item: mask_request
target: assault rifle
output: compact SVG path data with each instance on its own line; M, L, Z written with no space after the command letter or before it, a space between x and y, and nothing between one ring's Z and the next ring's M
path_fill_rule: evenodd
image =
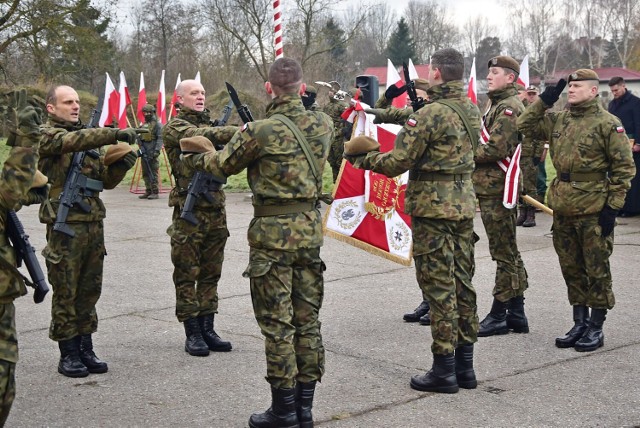
M9 210L7 216L7 223L6 230L7 236L15 250L17 267L21 266L23 260L31 278L32 284L27 281L27 284L34 287L34 302L38 304L42 302L49 289L42 270L36 257L34 247L30 244L29 237L26 233L15 211Z
M53 230L60 232L72 237L75 236L75 232L65 223L71 208L76 205L86 213L90 212L91 207L82 199L87 196L92 196L94 192L99 192L103 190L103 185L102 181L92 179L87 177L81 172L85 156L88 156L94 159L98 159L101 156L97 150L93 149L87 151L75 152L70 166L60 198L60 202ZM101 103L99 99L97 106L92 111L87 128L95 128L98 124L101 111Z
M415 87L415 82L410 78L410 74L406 62L403 62L403 70L405 83L407 87L407 93L411 101L411 105L415 113L417 111L425 105L425 101L422 97L418 97Z
M202 171L197 171L190 182L187 189L187 197L180 216L183 219L195 225L199 223L193 212L193 209L197 200L201 196L210 203L214 200L209 192L212 190L219 190L222 184L226 184L226 179L222 179ZM231 114L233 103L231 100L223 109L221 117L213 122L211 126L225 126Z

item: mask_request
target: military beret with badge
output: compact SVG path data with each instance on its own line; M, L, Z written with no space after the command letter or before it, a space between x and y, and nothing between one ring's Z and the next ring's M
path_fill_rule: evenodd
M377 141L372 138L363 135L355 137L348 141L344 143L344 153L345 157L360 156L368 153L372 151L377 151L380 149L380 145Z
M593 80L598 81L600 80L598 74L594 71L590 69L579 69L569 75L568 79L568 83L571 83L573 81L582 81Z
M509 56L497 56L492 58L488 62L488 68L494 67L498 67L505 68L512 70L516 73L520 74L520 66L516 60Z

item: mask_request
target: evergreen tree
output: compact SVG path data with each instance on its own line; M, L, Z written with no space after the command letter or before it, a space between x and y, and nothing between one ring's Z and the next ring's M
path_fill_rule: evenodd
M404 62L408 62L409 59L416 59L415 45L409 31L409 27L403 17L398 21L398 25L395 31L391 35L387 44L386 53L387 57L391 60L394 65L398 66Z
M486 37L479 42L476 54L476 63L477 75L479 79L485 79L488 74L488 61L492 58L501 54L501 43L498 37Z

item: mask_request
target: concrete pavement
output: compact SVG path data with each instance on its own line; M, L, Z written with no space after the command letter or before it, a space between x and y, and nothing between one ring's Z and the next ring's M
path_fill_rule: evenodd
M526 294L526 310L532 332L479 339L476 349L475 367L479 382L477 390L462 390L457 394L420 393L409 388L410 376L426 371L431 365L429 328L403 322L401 315L417 306L421 299L413 267L404 267L327 237L321 255L327 266L324 304L321 315L326 357L326 374L313 402L316 427L520 426L640 426L640 343L638 307L640 292L637 263L640 258L640 218L619 219L612 265L616 306L606 318L604 348L586 354L554 347L554 337L565 333L572 325L571 310L550 235L551 218L538 213L536 228L518 228L519 247L529 274L530 288ZM264 344L252 312L248 280L240 276L249 261L246 230L253 213L246 194L226 194L230 234L219 291L220 301L215 330L234 344L233 352L193 358L184 352L184 330L174 316L175 299L168 237L165 232L172 216L165 194L155 201L139 200L123 186L104 193L108 214L105 224L107 252L102 299L98 302L99 330L93 341L98 355L109 363L109 373L73 380L57 373L58 351L56 343L48 339L50 294L40 306L33 303L31 294L16 301L20 356L16 374L18 393L6 426L21 427L244 427L251 412L266 410L270 402L269 386L265 380ZM476 247L477 272L473 281L478 293L479 316L483 318L490 308L495 264L489 256L486 236L478 215L475 229L481 238ZM37 207L26 207L19 214L38 252L45 246L44 228L37 220Z

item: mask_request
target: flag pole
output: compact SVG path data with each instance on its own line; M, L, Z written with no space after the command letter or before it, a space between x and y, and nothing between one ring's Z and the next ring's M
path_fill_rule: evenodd
M276 59L282 58L284 56L283 51L282 28L281 22L282 18L280 7L280 0L273 0L274 18L274 33L275 37L274 41L275 43L275 47Z

